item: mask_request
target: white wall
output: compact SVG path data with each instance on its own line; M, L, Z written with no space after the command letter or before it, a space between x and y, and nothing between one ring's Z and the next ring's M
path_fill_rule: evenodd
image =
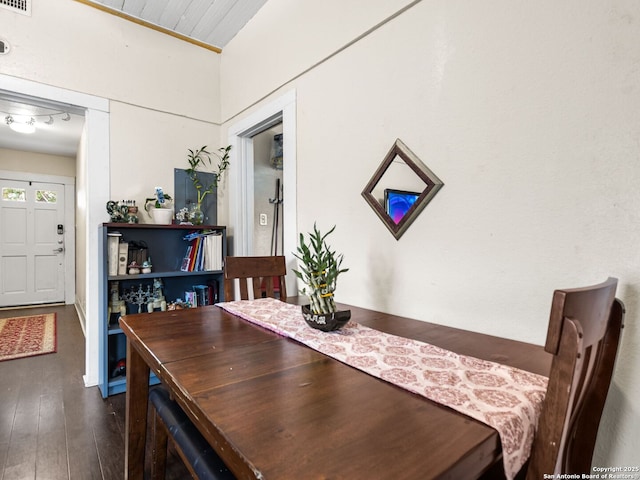
M112 120L110 128L111 148L111 168L110 172L113 200L135 200L139 206L139 222L151 224L152 220L144 210L144 199L154 197L154 186L162 186L164 191L174 197L174 168L188 168L187 150L209 145L212 151L218 148L219 126L209 122L136 107L124 103L112 101L111 106L111 116Z
M620 278L619 295L627 305L627 319L617 368L601 429L593 465L636 465L640 431L638 333L640 177L640 91L637 78L640 71L640 8L635 0L532 2L419 1L395 17L394 12L410 2L336 2L335 8L326 3L270 0L223 52L221 66L222 118L228 125L238 121L285 89L297 89L297 174L298 230L307 232L316 220L322 228L338 225L331 244L344 253L349 272L340 279L337 300L416 318L541 344L545 338L552 290L598 283L610 275ZM399 241L394 239L361 197L361 191L396 138L401 138L446 184Z
M109 220L104 205L109 198L117 200L133 198L142 202L155 185L168 185L167 190L173 189L173 167L185 168L187 148L209 142L213 148L219 136L219 55L201 48L70 0L34 1L31 18L0 8L0 22L3 39L11 44L12 50L0 60L1 89L7 84L28 85L23 91L45 91L57 88L65 90L55 100L61 102L87 94L107 101L107 107L90 112L87 122L93 125L86 134L82 167L78 167L77 190L78 212L85 211L85 218L79 220L77 232L79 251L85 252L84 262L77 262L80 280L85 275L86 287L79 286L77 301L81 317L86 315L87 353L85 382L94 385L97 379L99 316L97 270L98 261L97 236L99 223ZM105 132L107 143L100 136Z
M75 177L75 158L56 155L51 155L0 148L0 164L2 169L6 170L71 177Z

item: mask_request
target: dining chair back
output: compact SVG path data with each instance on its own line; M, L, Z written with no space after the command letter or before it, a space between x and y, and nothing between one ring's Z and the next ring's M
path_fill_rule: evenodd
M526 474L526 480L541 479L544 475L563 474L590 474L592 457L600 421L613 373L624 317L624 307L621 301L615 298L617 279L609 278L604 283L589 287L554 291L545 349L553 355L548 386Z
M271 297L286 301L287 297L285 278L286 272L285 256L227 256L224 263L224 289L225 301L250 299L250 287L254 298ZM236 298L235 279L239 279L239 288L240 298Z

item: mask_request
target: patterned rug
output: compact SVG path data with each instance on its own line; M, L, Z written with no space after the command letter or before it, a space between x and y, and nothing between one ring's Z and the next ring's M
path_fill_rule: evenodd
M56 326L56 317L55 313L44 314L18 317L4 318L0 318L0 361L8 360L52 353L56 352L57 343Z

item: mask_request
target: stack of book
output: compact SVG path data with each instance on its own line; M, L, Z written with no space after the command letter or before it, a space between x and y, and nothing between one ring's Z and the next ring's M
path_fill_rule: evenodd
M195 232L188 235L183 239L190 241L181 265L181 270L186 272L199 271L217 271L222 270L222 233L214 231L206 232Z

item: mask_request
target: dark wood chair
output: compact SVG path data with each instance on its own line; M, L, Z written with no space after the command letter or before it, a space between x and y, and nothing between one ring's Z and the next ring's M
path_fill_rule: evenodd
M152 443L153 447L152 456L151 476L152 480L160 480L165 478L168 438L172 440L176 450L190 474L192 478L202 480L235 480L234 476L214 450L207 442L177 403L171 399L169 393L162 388L156 388L150 391L149 397L152 410Z
M624 317L624 306L621 301L615 298L617 279L611 278L602 283L591 287L554 291L545 350L553 355L548 387L526 472L526 480L539 480L546 474L591 474L591 462L601 417L613 373Z
M225 301L238 300L236 296L235 279L239 279L239 291L241 300L250 299L249 292L249 285L251 286L254 298L271 297L286 301L287 297L285 278L286 272L285 256L230 256L225 258L224 267L224 289Z

